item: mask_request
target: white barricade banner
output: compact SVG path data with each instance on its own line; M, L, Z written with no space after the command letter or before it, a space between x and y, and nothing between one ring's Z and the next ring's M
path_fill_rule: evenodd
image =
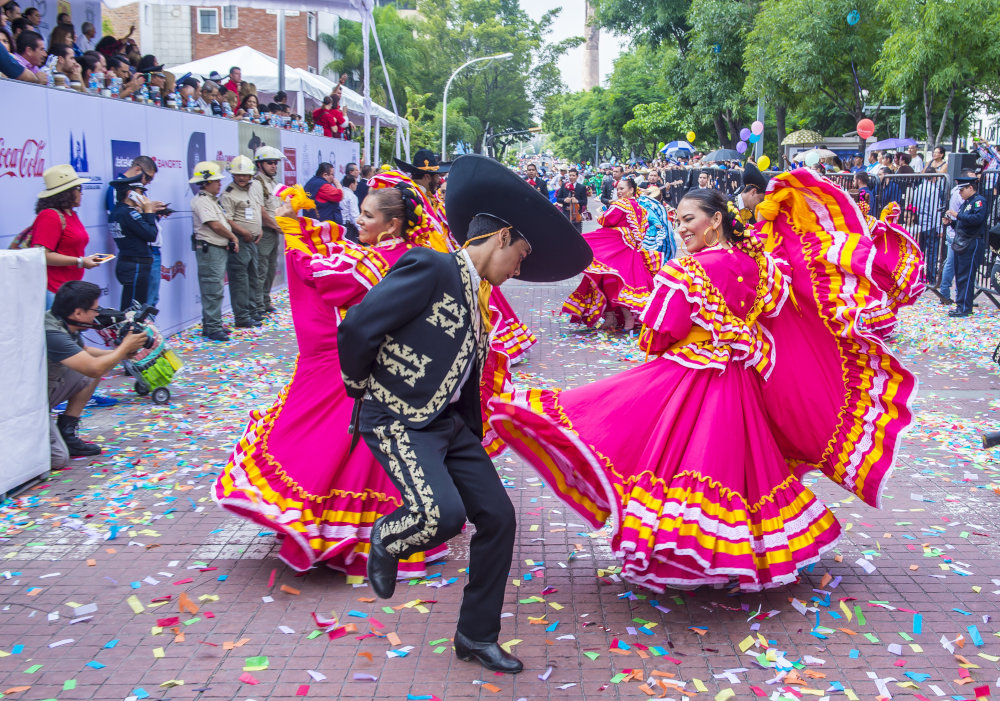
M137 155L149 155L158 165L158 173L148 192L151 198L168 203L177 213L162 220L161 279L158 325L168 335L200 321L201 312L195 260L191 245L192 223L189 203L197 189L187 183L198 160L217 160L225 163L240 153L250 155L257 145L270 144L289 155L289 162L279 171L278 180L306 182L321 161L333 162L341 178L349 161L358 161L359 145L353 143L116 100L4 81L4 101L22 106L18 111L0 111L0 197L5 205L0 208L0 248L8 247L12 238L32 223L37 195L44 189L43 170L55 164L68 163L91 182L85 186L79 214L90 235L87 253L118 253L107 227L107 183L122 173ZM120 305L120 290L112 262L87 271L84 278L101 286L106 292L100 303L111 307ZM283 264L275 284L284 284Z

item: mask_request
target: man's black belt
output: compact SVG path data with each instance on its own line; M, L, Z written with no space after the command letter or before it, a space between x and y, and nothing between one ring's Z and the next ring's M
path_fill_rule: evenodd
M120 255L119 259L125 262L131 262L139 264L153 264L153 257L143 257L124 255Z

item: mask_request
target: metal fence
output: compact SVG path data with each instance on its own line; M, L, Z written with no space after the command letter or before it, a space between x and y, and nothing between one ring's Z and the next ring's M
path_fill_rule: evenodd
M947 283L952 271L944 275L954 230L943 222L943 215L948 210L955 191L949 184L949 176L942 174L890 174L871 178L868 191L862 194L856 189L854 173L831 173L827 178L856 197L865 196L869 202L871 215L877 218L886 205L895 201L901 208L900 224L918 241L924 256L928 287L941 297L954 297L949 291L941 289L942 276ZM688 169L682 168L668 168L660 170L664 184L669 185L664 194L667 203L675 207L689 190L697 188L699 173L709 173L710 186L730 196L742 185L742 171L719 168ZM1000 308L1000 294L990 285L990 272L994 263L1000 260L1000 235L990 236L983 262L975 274L976 296L985 295ZM988 208L987 230L1000 223L1000 171L994 170L981 173L979 192L986 199ZM769 177L777 175L777 171L764 173Z

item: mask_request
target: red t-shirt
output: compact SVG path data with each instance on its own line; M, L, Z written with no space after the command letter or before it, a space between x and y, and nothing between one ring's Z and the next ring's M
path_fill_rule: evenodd
M343 113L338 109L325 109L321 107L313 111L314 123L322 126L324 132L324 136L331 137L338 135L341 130L341 126L345 121Z
M74 210L62 212L66 220L64 229L57 211L47 208L38 214L33 224L32 245L43 246L50 251L72 257L83 257L90 236ZM83 279L84 269L73 266L47 266L47 289L55 293L64 282Z
M230 79L223 85L227 90L239 95L239 86L236 82Z

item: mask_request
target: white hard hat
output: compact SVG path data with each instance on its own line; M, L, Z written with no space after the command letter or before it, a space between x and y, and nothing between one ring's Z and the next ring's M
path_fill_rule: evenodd
M264 145L258 148L255 152L254 157L254 161L271 160L284 160L284 156L281 151L273 147Z
M222 180L223 176L222 171L218 163L214 161L202 161L195 166L193 176L189 179L189 183L194 184L211 181Z
M253 162L246 156L239 155L232 159L228 165L228 170L234 175L254 175L256 170Z

